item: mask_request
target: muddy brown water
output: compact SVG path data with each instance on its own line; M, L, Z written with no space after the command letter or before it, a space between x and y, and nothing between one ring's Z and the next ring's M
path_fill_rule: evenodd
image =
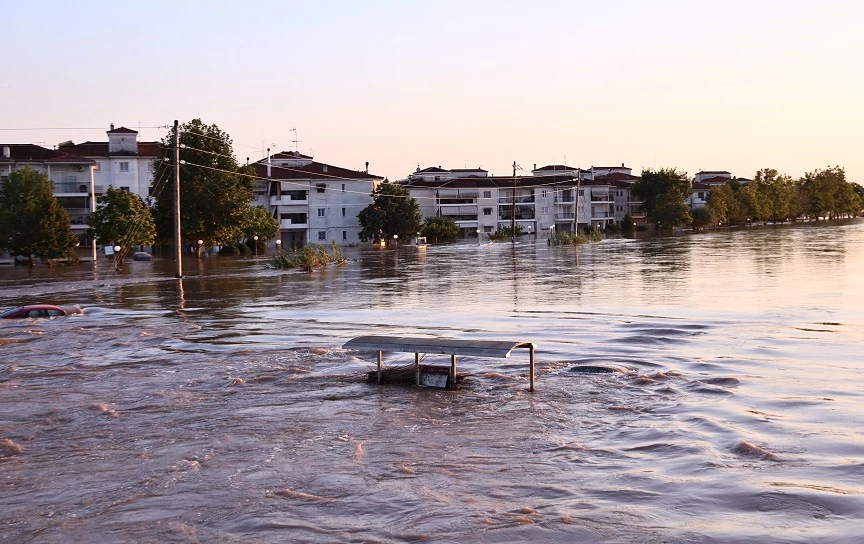
M864 222L787 226L641 240L610 240L577 248L550 248L542 241L517 244L430 246L426 249L353 250L351 263L305 273L266 270L263 259L188 259L183 282L172 279L171 262L131 262L118 274L106 263L57 269L0 268L0 307L38 301L82 308L82 314L53 320L10 320L0 324L0 542L740 542L860 542L864 536L864 333ZM374 366L375 354L342 350L344 341L361 334L444 336L459 338L529 340L538 344L537 392L527 392L527 354L516 351L509 360L459 358L459 368L468 374L461 391L367 385L362 375ZM409 364L413 354L386 354L385 365ZM614 368L616 372L572 372L579 365ZM424 362L447 364L446 357L427 356Z

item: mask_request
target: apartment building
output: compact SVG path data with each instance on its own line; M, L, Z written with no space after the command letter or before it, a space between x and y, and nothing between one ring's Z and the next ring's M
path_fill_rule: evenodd
M329 244L333 239L341 246L359 242L360 225L358 218L359 212L372 202L371 192L384 178L368 173L368 162L365 171L357 171L314 161L313 157L294 151L282 151L253 164L259 181L267 184L267 207L280 224L280 241L284 247L300 247L307 244Z

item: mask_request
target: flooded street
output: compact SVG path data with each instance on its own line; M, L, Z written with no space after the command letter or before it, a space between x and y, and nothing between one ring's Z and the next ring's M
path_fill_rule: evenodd
M864 221L836 225L806 224L639 240L614 239L578 247L547 247L546 241L414 248L347 250L352 262L307 273L264 269L264 260L209 257L184 261L184 280L173 280L173 262L130 262L119 274L106 262L55 269L0 268L0 308L38 302L81 307L83 314L50 320L1 320L0 327L0 543L133 542L591 542L638 543L861 542L864 526ZM376 353L345 351L343 342L367 334L533 341L537 346L537 391L527 392L527 353L517 349L509 359L459 359L459 369L468 375L460 391L365 384L365 373L374 368ZM413 354L385 353L385 367L412 363ZM605 366L619 371L593 375L571 370L578 365ZM448 364L447 356L429 356L425 363Z

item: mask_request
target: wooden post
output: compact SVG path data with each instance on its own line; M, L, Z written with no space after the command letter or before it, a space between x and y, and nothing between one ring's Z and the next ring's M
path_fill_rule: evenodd
M383 367L383 352L378 350L377 369L377 382L379 385L382 383Z
M455 391L456 387L456 355L452 353L451 358L451 370L450 368L451 385L450 389Z
M419 353L415 353L415 365L416 381L416 385L419 386L421 381L420 360L420 355Z
M182 245L181 228L180 205L180 159L179 136L179 123L177 119L174 122L174 208L173 223L176 267L175 278L182 278Z
M535 355L533 343L530 347L530 355L529 386L529 391L534 392L535 372Z

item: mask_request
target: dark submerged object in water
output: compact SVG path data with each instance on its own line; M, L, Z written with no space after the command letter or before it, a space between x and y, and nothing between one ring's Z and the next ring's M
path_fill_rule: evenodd
M619 373L623 370L616 368L612 367L608 367L593 365L577 365L569 369L569 372L580 373L596 374L613 373Z
M133 256L133 260L136 261L152 261L154 257L150 254L146 252L136 252Z

